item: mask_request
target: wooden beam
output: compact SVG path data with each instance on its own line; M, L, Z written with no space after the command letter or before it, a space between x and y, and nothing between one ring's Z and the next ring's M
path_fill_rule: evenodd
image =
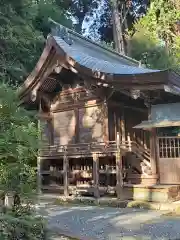
M69 185L68 178L68 167L69 163L66 150L65 151L63 159L63 165L64 177L63 181L64 179L64 196L67 196L65 197L69 196L68 185Z
M147 108L139 108L131 106L125 106L124 104L124 108L130 109L143 113L147 113Z
M122 112L120 122L120 130L122 138L122 142L125 142L126 141L125 130L125 123L124 114L124 110L122 110Z
M134 89L141 90L153 90L164 89L164 85L160 83L154 84L151 83L147 84L130 84L124 83L118 84L112 83L111 86L112 87L117 91L133 89L136 90Z
M117 135L117 145L116 160L116 189L117 197L118 199L122 199L123 182L122 169L122 159L120 147L120 137L118 132Z
M99 192L99 158L97 154L98 153L93 153L93 178L94 196L95 198L99 198L100 197Z

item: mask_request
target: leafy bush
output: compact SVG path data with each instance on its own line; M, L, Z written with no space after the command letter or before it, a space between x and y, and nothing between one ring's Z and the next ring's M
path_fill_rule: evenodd
M0 84L0 123L0 165L0 190L4 191L5 193L14 192L18 194L22 197L28 197L32 196L36 189L36 175L35 168L32 166L36 164L37 150L37 132L36 124L33 122L29 112L20 107L16 91L10 87L4 84Z
M11 204L7 204L10 209L7 209L4 205L0 214L0 240L27 240L46 239L46 230L44 221L40 218L36 216L34 212L27 203L27 200L30 201L36 191L36 172L33 166L37 156L37 133L38 133L33 115L33 119L26 110L20 107L16 91L10 87L4 84L0 84L0 162L0 186L1 194L0 199L2 199L4 195L8 196L9 193L11 200L15 195L17 199L17 204L12 207ZM20 205L21 202L26 203L25 207Z
M29 211L30 212L26 212L26 209L21 209L22 213L21 215L19 209L17 215L16 211L18 210L13 211L9 211L0 215L0 239L3 240L44 240L48 239L48 236L45 222L44 221L41 217L36 216Z

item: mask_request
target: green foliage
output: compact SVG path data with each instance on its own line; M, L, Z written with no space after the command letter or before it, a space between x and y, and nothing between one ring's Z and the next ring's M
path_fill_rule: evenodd
M164 69L168 68L171 64L169 53L167 52L166 48L157 41L149 36L149 34L144 33L143 29L139 30L141 31L137 30L137 31L132 38L130 42L131 46L131 56L136 59L140 61L141 61L141 63L147 67L151 68Z
M24 196L29 193L31 194L35 189L36 184L35 171L32 167L32 161L36 159L37 147L37 129L35 123L33 123L30 117L30 113L25 110L19 106L19 102L15 90L4 84L0 84L0 123L1 121L0 130L0 189L6 191L4 192L9 192L13 191L19 194Z
M25 76L27 76L34 66L42 50L44 40L42 34L35 29L34 28L31 21L24 18L15 11L12 5L7 5L6 8L0 4L0 8L0 23L1 21L0 30L0 75L1 79L6 79L6 81L14 85L16 85L22 82Z
M5 213L1 213L0 218L0 239L3 240L13 240L17 239L28 240L47 240L48 238L47 230L45 221L40 217L36 216L32 209L28 207L22 207L20 208L6 211Z
M70 20L70 15L62 6L61 8L56 4L54 0L50 0L46 1L45 0L41 0L38 2L37 9L37 15L34 20L33 23L34 27L42 32L45 37L50 33L50 26L48 20L49 17L53 18L54 21L58 22L67 27L71 28L73 27L72 22L71 18Z
M98 12L93 19L95 21L92 21L90 28L90 38L95 31L97 36L98 33L101 41L105 41L106 43L113 42L113 31L112 10L112 0L104 0L100 2L102 6ZM149 4L149 0L130 0L132 1L126 0L124 1L120 0L116 0L118 4L119 15L123 15L122 17L123 21L122 25L123 33L125 36L127 30L132 30L134 24L140 17L146 13L147 8Z
M176 28L176 23L180 17L180 12L175 6L173 2L169 0L153 0L151 5L146 15L139 20L135 25L135 33L131 40L131 56L139 60L148 67L155 68L163 69L168 68L172 68L178 71L180 68L180 36Z
M49 26L47 21L48 17L55 18L55 20L65 25L72 26L72 22L69 18L68 14L64 10L59 8L53 0L49 1L39 0L41 1L23 0L2 0L0 3L0 23L1 21L0 30L0 75L1 81L3 80L13 85L19 86L23 82L25 77L30 73L34 67L42 51L45 41L46 36L50 31Z
M35 169L32 165L33 160L36 161L37 153L37 129L35 123L32 122L31 118L31 114L19 106L18 96L15 90L7 85L1 83L0 86L0 159L0 188L4 195L18 196L21 200L26 200L25 203L30 201L36 192L36 173ZM23 239L45 239L44 236L46 232L44 223L41 219L36 217L29 205L22 206L18 204L11 209L4 208L0 215L0 239L4 240Z
M84 21L89 21L93 15L96 11L98 7L98 5L102 3L102 1L100 0L65 0L67 1L61 0L55 0L60 9L64 9L65 11L70 13L70 15L74 18L75 22L74 24L77 32L81 32L82 30L82 26ZM54 17L53 19L55 20Z

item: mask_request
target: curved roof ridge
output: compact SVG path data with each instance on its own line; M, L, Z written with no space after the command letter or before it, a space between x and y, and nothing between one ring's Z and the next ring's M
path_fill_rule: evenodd
M68 36L69 34L69 33L90 43L96 45L94 46L100 47L100 48L105 50L119 57L123 58L131 63L138 65L140 68L140 62L134 59L117 52L117 51L114 50L104 46L99 43L96 42L84 36L83 36L75 31L64 26L59 23L55 22L53 19L49 18L49 22L55 25L55 26L60 28L60 32L61 31L67 34ZM54 29L52 27L51 29L52 33ZM57 32L56 35L57 36L58 36ZM56 33L52 34L53 35Z

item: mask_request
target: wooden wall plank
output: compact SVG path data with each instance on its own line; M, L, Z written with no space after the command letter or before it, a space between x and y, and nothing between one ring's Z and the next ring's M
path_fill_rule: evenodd
M103 142L104 136L103 137L104 133L103 130L104 118L102 110L102 105L97 105L97 106L82 108L79 109L79 138L80 142L94 142L98 141L99 142Z

